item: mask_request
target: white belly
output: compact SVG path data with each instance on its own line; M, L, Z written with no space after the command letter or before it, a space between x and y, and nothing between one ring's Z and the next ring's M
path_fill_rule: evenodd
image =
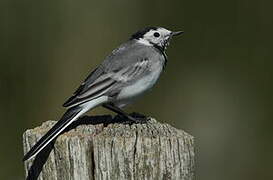
M162 69L161 68L157 68L159 69L154 70L148 75L137 81L133 84L124 88L120 93L117 98L118 101L121 101L117 103L121 107L129 103L138 97L146 91L152 88L153 85L155 84L159 77L161 73Z

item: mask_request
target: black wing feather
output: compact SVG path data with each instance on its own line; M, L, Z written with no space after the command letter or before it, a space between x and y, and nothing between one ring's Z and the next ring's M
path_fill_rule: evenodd
M64 102L63 107L68 107L74 104L74 103L77 98L77 96L85 92L88 88L88 84L89 84L95 81L97 77L99 77L102 73L103 75L103 70L102 72L101 68L97 68L91 72L84 81L76 90L70 98Z

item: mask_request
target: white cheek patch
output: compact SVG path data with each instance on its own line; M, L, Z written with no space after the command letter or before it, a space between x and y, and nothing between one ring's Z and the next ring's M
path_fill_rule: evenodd
M136 41L140 43L148 46L152 46L152 45L148 40L141 38Z
M137 40L139 43L149 46L153 46L153 44L157 44L158 45L163 46L168 39L169 38L168 35L172 32L168 30L163 28L159 28L156 30L151 30L144 35L144 37ZM157 32L161 35L159 37L155 37L154 34L156 32Z

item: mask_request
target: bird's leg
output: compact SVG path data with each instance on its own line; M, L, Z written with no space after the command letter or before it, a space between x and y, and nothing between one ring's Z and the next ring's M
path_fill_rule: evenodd
M107 109L112 111L129 119L130 120L135 121L136 119L131 116L118 107L112 104L108 104L110 103L106 104L103 104L102 106Z
M109 103L101 105L105 108L110 110L120 115L125 117L130 121L129 123L135 122L136 123L143 123L143 119L142 117L140 121L140 118L137 118L133 117L124 111L120 108L111 103Z

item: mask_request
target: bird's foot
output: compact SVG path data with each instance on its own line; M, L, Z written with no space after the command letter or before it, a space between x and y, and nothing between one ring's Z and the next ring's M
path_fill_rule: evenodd
M139 113L133 112L134 113L130 113L128 116L118 115L114 118L119 122L123 124L130 124L128 125L137 124L144 124L148 122L149 118L144 115Z

